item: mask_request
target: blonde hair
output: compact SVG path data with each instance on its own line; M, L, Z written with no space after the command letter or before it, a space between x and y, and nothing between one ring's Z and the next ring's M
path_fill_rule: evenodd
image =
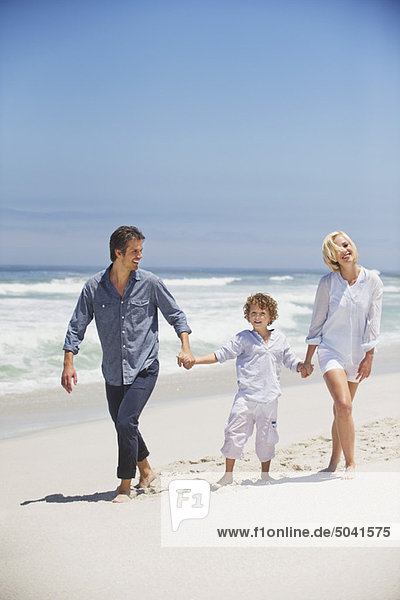
M330 233L326 236L323 242L322 247L322 252L324 261L331 271L335 272L339 272L339 264L337 260L337 253L343 250L342 248L334 243L335 238L340 235L346 239L351 245L353 249L353 255L356 263L358 260L358 252L357 248L355 244L351 239L345 232L339 230Z
M269 324L272 324L273 321L277 319L278 315L277 306L277 302L271 297L265 294L261 293L257 293L247 298L245 305L243 307L244 315L245 319L249 320L250 308L252 304L256 305L261 309L267 309L270 316L270 320Z

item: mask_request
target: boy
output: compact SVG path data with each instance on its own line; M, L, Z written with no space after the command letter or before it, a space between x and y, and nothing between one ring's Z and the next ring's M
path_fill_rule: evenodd
M303 364L290 348L285 336L277 330L268 328L278 316L276 301L269 296L261 293L248 297L243 309L245 317L254 329L241 331L229 342L214 353L195 358L195 364L210 364L236 358L236 366L238 381L238 389L225 430L225 441L221 451L226 458L226 471L215 487L231 484L233 480L233 470L236 459L242 456L244 446L256 426L256 437L255 446L257 455L261 463L261 481L266 483L272 480L269 475L270 463L275 454L275 445L279 440L276 426L277 418L277 402L280 395L280 375L282 364L293 371L300 372L304 378Z

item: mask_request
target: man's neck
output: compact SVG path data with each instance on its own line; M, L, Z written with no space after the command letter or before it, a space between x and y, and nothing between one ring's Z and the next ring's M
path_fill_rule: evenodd
M114 262L110 271L109 278L110 276L110 281L116 289L119 294L122 297L127 284L130 277L131 271L124 268L116 262Z

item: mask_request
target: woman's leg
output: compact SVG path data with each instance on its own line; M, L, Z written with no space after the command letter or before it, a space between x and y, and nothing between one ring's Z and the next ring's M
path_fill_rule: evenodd
M336 416L336 411L335 404L333 404L333 408L334 420L333 419L331 434L332 432L332 452L329 464L327 468L322 471L332 472L336 471L336 469L340 461L342 449L337 429ZM359 384L354 382L347 382L349 390L352 402L353 400Z
M327 470L334 471L339 461L341 450L343 450L346 463L346 472L350 473L355 469L354 455L354 425L352 415L352 403L358 384L349 382L348 383L346 374L343 369L333 369L325 373L324 377L326 384L334 402L334 422L332 428L332 455L330 464Z

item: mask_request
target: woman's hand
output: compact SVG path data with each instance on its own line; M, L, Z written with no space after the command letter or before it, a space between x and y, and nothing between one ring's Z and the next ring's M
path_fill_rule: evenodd
M372 349L371 351L367 352L364 358L359 365L357 374L356 378L359 383L365 379L368 378L371 372L374 353Z

